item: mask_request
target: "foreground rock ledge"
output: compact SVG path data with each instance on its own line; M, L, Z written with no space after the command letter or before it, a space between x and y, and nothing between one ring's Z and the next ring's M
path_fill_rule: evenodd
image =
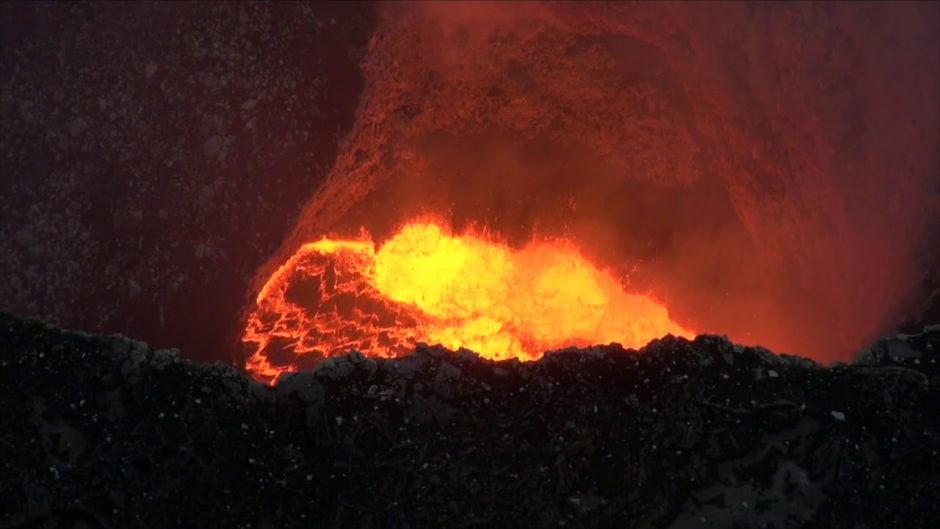
M882 340L852 364L825 368L803 359L735 345L720 337L702 336L692 341L667 336L636 352L613 345L557 352L531 363L486 361L470 352L420 346L410 358L374 360L355 354L326 361L313 372L294 375L272 390L223 365L198 365L121 336L86 336L0 313L0 527L583 527L928 527L938 517L937 495L940 491L940 327L929 327L921 334Z

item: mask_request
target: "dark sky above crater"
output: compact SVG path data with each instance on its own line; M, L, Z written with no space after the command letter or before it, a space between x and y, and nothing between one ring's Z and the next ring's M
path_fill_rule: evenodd
M940 191L940 80L940 8L937 3L685 4L387 5L340 3L7 3L0 4L0 220L0 309L86 330L125 333L198 359L236 360L241 320L260 280L303 240L366 226L380 236L415 212L448 213L456 225L475 220L489 224L511 241L541 230L575 237L597 259L618 270L638 270L631 280L670 302L672 314L698 328L824 360L843 359L875 337L906 322L936 319Z

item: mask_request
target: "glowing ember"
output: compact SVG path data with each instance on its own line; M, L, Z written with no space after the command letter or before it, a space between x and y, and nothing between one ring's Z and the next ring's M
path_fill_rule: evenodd
M242 341L254 350L245 366L258 381L273 382L283 373L314 365L323 358L356 350L371 356L396 357L412 350L416 342L439 343L451 349L465 347L493 360L506 358L537 359L544 351L563 347L615 342L634 348L666 334L689 336L689 332L670 320L666 308L645 296L626 293L615 277L594 267L567 241L538 241L516 250L474 234L450 236L435 224L410 222L376 251L371 240L323 240L302 246L270 279L258 295L256 310L249 316Z

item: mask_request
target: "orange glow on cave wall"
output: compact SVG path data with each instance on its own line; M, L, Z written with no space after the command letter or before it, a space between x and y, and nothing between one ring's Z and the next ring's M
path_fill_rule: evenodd
M635 346L660 333L708 332L821 361L845 360L898 322L916 294L922 272L918 259L937 224L937 79L926 82L895 52L877 68L859 67L889 51L880 44L893 38L875 6L860 7L844 20L818 4L760 5L568 3L474 4L385 4L362 66L367 85L354 125L328 178L301 210L295 228L255 279L244 338L250 367L269 379L262 357L279 366L308 367L324 355L351 348L391 355L417 340L481 349L480 353L534 357L549 347L609 340ZM530 318L539 276L543 282L590 281L605 299L583 293L573 301L561 292L542 298L572 304L581 314L559 311L572 327ZM437 242L404 245L413 232L401 227L428 214L445 220ZM908 18L910 31L921 36L935 30L913 5L891 12ZM459 274L449 260L424 262L443 247L463 256ZM552 248L566 274L544 267L546 247ZM362 228L372 235L370 241L347 237ZM344 234L330 242L315 242L326 234ZM488 236L468 230L484 226Z

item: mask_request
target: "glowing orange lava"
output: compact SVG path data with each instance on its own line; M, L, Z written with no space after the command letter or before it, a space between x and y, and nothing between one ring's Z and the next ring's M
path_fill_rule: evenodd
M518 251L471 233L453 236L434 223L411 222L377 249L367 237L360 240L324 240L304 245L271 276L257 297L257 306L248 319L242 341L253 350L245 366L256 379L271 383L284 373L312 366L326 357L357 350L369 356L391 357L409 353L417 342L439 343L451 349L466 348L492 359L516 358L538 359L544 351L566 347L615 342L634 348L667 334L686 336L692 334L671 320L665 308L645 295L626 293L617 279L588 262L574 245L564 240L535 241Z

